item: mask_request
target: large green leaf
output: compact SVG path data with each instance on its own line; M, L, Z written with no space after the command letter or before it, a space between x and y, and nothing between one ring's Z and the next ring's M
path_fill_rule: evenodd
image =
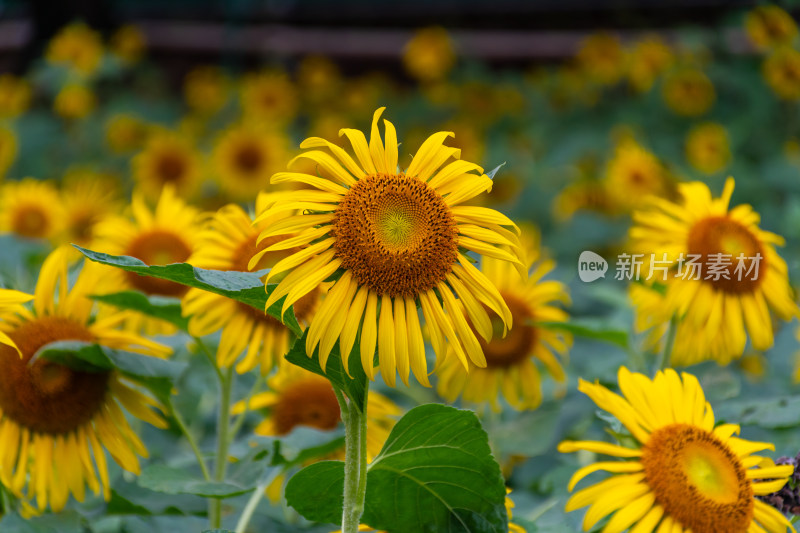
M219 294L251 306L259 310L264 310L269 292L274 285L267 286L266 290L260 278L261 273L210 270L194 267L186 263L179 263L149 266L137 258L126 256L117 256L96 252L73 245L90 260L145 276L158 278ZM281 321L297 336L301 335L302 331L291 308L281 317L282 298L270 307L266 313Z
M554 330L560 330L571 334L575 336L614 344L623 348L627 348L629 344L628 336L626 332L618 330L597 329L572 322L535 322L530 325L538 326Z
M174 381L187 369L187 364L129 352L123 352L82 341L58 341L46 345L39 349L31 360L31 364L40 358L48 360L85 372L107 372L115 369L141 383L149 389L163 402L170 396Z
M344 369L338 343L336 343L327 361L325 370L323 371L319 362L319 349L315 349L313 356L308 357L305 346L308 330L302 336L295 341L290 351L285 357L289 362L317 374L325 377L341 390L363 410L364 404L366 399L365 388L367 378L361 363L357 343L351 353L348 367L352 376L348 376Z
M362 521L374 528L392 533L419 532L500 533L508 530L505 506L505 486L499 467L491 454L487 436L474 413L436 404L428 404L411 409L394 427L383 449L368 468L366 505ZM341 461L326 461L307 467L291 478L286 488L287 502L305 517L314 521L337 523L341 518L344 473Z
M254 487L248 487L232 482L211 482L195 477L184 468L177 468L161 465L151 465L144 469L136 482L142 487L157 492L168 494L186 494L209 498L216 498L221 499L233 497L252 491Z
M136 311L142 314L168 322L183 331L188 331L188 318L182 316L180 303L177 299L152 296L148 296L138 291L122 291L115 293L90 296L94 300L123 309Z

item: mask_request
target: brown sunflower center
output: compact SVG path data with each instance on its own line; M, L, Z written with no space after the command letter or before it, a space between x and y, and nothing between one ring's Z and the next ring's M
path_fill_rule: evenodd
M106 372L94 373L81 372L47 360L38 360L32 364L28 363L39 348L52 342L64 340L92 341L94 336L83 326L64 317L44 317L27 322L9 334L22 353L22 357L11 347L0 344L0 411L14 421L32 431L51 434L67 433L90 421L105 402L110 374Z
M664 509L666 514L677 520L680 525L696 533L713 533L723 531L733 533L744 533L749 529L753 516L753 490L741 462L728 446L711 433L697 427L686 424L672 424L656 430L642 449L642 462L647 483L654 493L656 500Z
M186 162L179 154L167 152L160 155L156 167L156 173L163 183L173 183L181 180L186 172Z
M29 238L41 238L45 236L49 227L49 217L42 207L35 205L25 205L15 209L12 219L12 231L21 236Z
M234 155L234 162L237 169L242 173L248 175L256 174L262 168L263 157L259 146L254 143L247 142L239 146Z
M90 242L93 234L93 230L98 218L94 213L88 212L83 212L75 214L70 222L69 228L72 237L78 244Z
M153 230L139 235L129 244L124 254L137 258L149 265L163 265L187 261L191 253L191 248L181 237L174 233L164 230ZM131 286L147 294L180 297L186 292L187 287L170 281L144 276L131 272L124 272Z
M280 393L280 398L273 408L272 417L277 435L286 435L298 426L307 426L322 430L330 430L335 429L340 420L340 408L332 387L325 378L314 376L310 376L291 384Z
M487 368L506 368L514 366L527 359L531 354L536 344L538 335L536 327L529 324L533 319L533 315L528 305L517 296L506 292L500 292L508 306L513 318L514 327L508 330L506 337L502 337L504 325L500 317L487 309L491 317L493 328L493 335L491 341L486 343L481 336L477 336L487 361Z
M457 226L451 211L439 194L422 181L403 175L375 174L359 180L344 196L335 213L333 233L336 239L334 246L337 256L342 259L342 268L350 270L358 284L367 287L380 295L411 297L435 287L450 271L457 258Z
M688 238L688 254L700 257L697 261L700 265L700 277L717 289L727 293L740 294L754 292L760 284L767 267L764 250L758 238L744 225L726 216L716 216L702 219L691 228Z

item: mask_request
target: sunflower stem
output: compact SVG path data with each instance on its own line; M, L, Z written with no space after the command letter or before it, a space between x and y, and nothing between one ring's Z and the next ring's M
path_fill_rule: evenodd
M274 468L270 475L265 477L257 486L247 503L240 517L235 530L236 533L244 533L251 520L254 513L263 497L266 490L284 470L279 468Z
M202 472L203 477L207 481L211 481L211 475L205 460L196 440L190 431L185 421L180 413L176 408L172 399L173 398L169 398L167 406L173 419L174 419L178 427L187 440L196 458Z
M671 353L673 349L677 330L678 322L677 318L674 315L670 320L666 336L664 348L658 360L656 371L663 370L671 366Z
M228 368L223 372L218 369L220 378L220 407L218 415L217 428L218 441L214 467L214 481L219 482L224 481L227 470L227 458L230 441L230 408L233 379L233 368ZM209 505L209 517L211 529L221 529L222 516L221 515L222 503L221 499L211 499Z
M366 441L367 419L366 407L367 403L365 399L363 411L352 401L343 407L342 416L345 423L346 436L345 449L345 469L342 526L342 533L357 533L360 523L360 519L364 509L367 481L367 464ZM369 382L366 383L365 398L367 398Z

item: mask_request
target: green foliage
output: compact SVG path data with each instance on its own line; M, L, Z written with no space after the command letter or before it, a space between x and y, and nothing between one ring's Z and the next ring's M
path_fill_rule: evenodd
M488 438L474 413L436 404L427 404L412 409L395 426L382 450L368 467L366 504L362 521L372 527L392 533L411 531L489 533L507 531L504 480L488 446ZM309 466L293 476L286 488L287 502L309 520L335 523L341 518L344 463L337 461L326 461Z
M245 487L230 481L222 482L211 482L195 477L184 468L171 467L162 465L151 465L143 470L138 479L138 484L142 487L157 492L169 494L188 494L206 498L216 498L221 499L233 497L251 492L255 486Z
M122 291L115 293L90 296L96 301L122 309L134 311L150 317L165 321L175 326L182 331L188 331L188 318L182 316L180 302L175 299L155 296L149 296L136 291Z

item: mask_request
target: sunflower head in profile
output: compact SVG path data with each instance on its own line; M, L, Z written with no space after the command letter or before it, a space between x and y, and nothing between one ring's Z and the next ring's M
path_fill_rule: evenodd
M282 323L268 315L249 306L203 290L190 289L183 298L183 314L189 317L189 331L196 336L203 336L222 329L217 355L218 366L226 368L236 363L236 370L241 373L248 372L258 366L262 374L268 374L290 347L290 332ZM259 240L259 234L267 225L280 219L282 215L253 224L253 218L238 205L232 204L220 209L207 223L197 239L195 250L189 261L193 266L226 271L256 271L272 267L276 262L301 249L292 244L292 235L283 235ZM294 312L301 326L308 323L318 305L322 291L314 289L294 304ZM275 202L275 195L262 193L256 200L256 213L262 213Z
M659 76L669 69L674 62L675 55L670 47L657 35L649 35L634 44L628 55L627 76L629 83L636 91L642 93L647 92L652 88Z
M258 73L252 73L244 77L241 84L240 95L240 102L244 118L250 121L277 124L281 124L291 121L296 115L298 104L298 98L297 89L285 73L277 71L266 71Z
M219 184L223 191L235 199L240 200L251 198L269 186L270 177L284 166L288 152L288 140L280 132L267 130L249 125L243 125L230 129L221 135L214 148L213 159Z
M97 100L93 91L86 85L82 83L69 83L62 88L56 96L53 105L53 109L57 115L67 120L79 120L85 118L94 111L97 105Z
M93 320L93 302L88 296L94 293L101 274L97 265L86 263L72 287L68 286L67 265L68 249L58 248L43 263L33 298L32 310L18 305L0 307L0 432L3 436L3 445L0 449L0 482L18 497L34 501L39 511L49 507L55 511L63 509L71 495L82 502L88 489L109 500L111 493L106 452L125 470L138 475L140 467L138 457L147 457L147 450L132 428L122 409L160 429L168 425L160 416L158 403L115 371L89 372L72 368L45 359L31 360L40 348L55 341L85 341L116 349L139 352L151 356L164 357L170 353L168 349L147 339L115 328L119 318L111 315L105 320ZM0 302L17 299L18 293L0 289Z
M369 144L361 131L347 128L340 132L350 140L355 155L322 138L309 138L300 145L305 151L295 159L311 159L332 178L284 171L273 176L272 183L296 182L310 186L312 190L298 191L273 204L258 220L282 214L282 218L266 226L261 238L295 234L290 243L303 248L273 266L266 281L285 275L268 297L267 308L285 296L283 312L328 279L336 279L307 330L306 352L312 355L318 347L320 363L324 369L329 355L337 341L342 354L350 354L358 337L362 366L372 380L376 374L373 364L376 348L383 380L393 387L397 372L406 384L411 370L419 382L429 384L421 324L427 323L437 355L443 357L450 346L462 365L487 366L481 345L469 324L486 324L489 320L484 305L502 317L503 329L511 326L511 312L495 286L473 264L466 251L511 262L525 273L513 222L496 210L460 205L490 188L492 183L479 165L458 159L460 150L442 144L453 133L439 132L426 139L404 172L398 169L398 138L393 123L384 120L386 142L381 139L378 126L383 107L375 112ZM342 357L348 374L348 357ZM489 340L492 332L482 331Z
M708 122L694 126L687 136L685 146L686 158L694 168L705 174L714 174L724 170L730 161L731 157L730 143L727 131L720 123Z
M695 117L700 116L708 112L713 105L716 98L716 92L713 84L706 74L696 68L681 68L667 75L662 88L662 96L669 109L680 116Z
M615 85L623 75L626 62L626 54L617 35L605 32L600 32L585 38L581 44L575 58L579 69L586 74L589 80L600 85Z
M800 100L800 51L790 47L780 47L771 53L764 62L763 69L763 75L767 83L776 95L783 100L792 101Z
M752 10L745 16L745 30L751 42L759 49L764 49L791 44L798 34L797 24L789 13L777 5L759 5Z
M764 351L773 345L773 313L784 321L798 315L787 276L787 265L774 248L784 243L781 236L759 229L759 216L748 204L729 208L735 181L729 177L720 198L712 198L708 186L698 181L679 185L680 200L676 202L654 198L633 215L634 223L630 235L634 249L653 256L659 263L652 280L663 285L663 295L646 297L639 295L634 301L637 314L645 313L649 316L640 322L642 326L661 327L674 318L678 321L672 359L674 365L688 365L712 358L723 365L742 355L748 339L756 350ZM650 284L644 284L643 290L653 290Z
M99 67L103 53L103 46L100 34L83 23L79 22L68 25L61 29L50 41L45 57L49 63L66 67L84 75L91 75Z
M183 91L185 102L191 110L204 116L214 115L223 108L230 98L231 86L231 81L221 68L214 66L201 66L193 69L186 75L183 85Z
M14 118L25 113L29 107L31 99L32 93L31 85L26 79L18 77L10 73L0 74L0 118Z
M403 61L406 71L419 81L426 82L433 82L445 78L456 62L456 57L454 43L446 30L441 27L430 27L418 30L410 41L406 44L403 55Z
M164 187L169 184L180 196L185 197L191 196L200 184L203 174L202 160L200 155L186 138L175 133L162 131L153 134L148 140L143 150L132 159L132 174L137 184L148 197L154 198L158 197Z
M119 212L122 206L119 194L119 186L112 177L94 171L83 169L73 169L66 174L62 186L61 195L63 211L63 232L59 240L63 243L73 243L82 246L90 246L94 239L96 226L102 220Z
M673 184L666 168L654 154L632 139L624 139L619 142L607 166L604 179L604 184L607 190L607 196L618 209L624 212L629 212L641 203L643 199L650 195L665 196L671 196Z
M134 257L149 265L162 265L186 262L190 257L199 235L203 216L198 210L178 198L173 188L166 186L163 191L154 210L150 209L141 194L135 192L131 204L131 216L118 216L106 218L95 227L95 240L91 248L104 253ZM145 276L106 266L103 270L103 287L105 293L133 290L154 296L181 298L189 288L173 282ZM131 331L142 331L150 335L173 333L175 328L165 322L132 313L125 322Z
M527 264L531 267L527 279L521 276L509 263L492 258L483 258L482 271L497 288L511 311L515 326L502 338L502 319L490 310L486 309L490 322L470 325L481 334L479 339L486 361L486 367L465 369L450 352L437 373L439 377L437 392L450 403L460 395L466 401L478 404L489 403L494 411L500 411L499 396L503 395L510 406L520 410L537 408L542 399L540 365L557 381L563 383L567 378L556 354L564 356L571 341L569 335L540 323L566 322L568 316L557 304L570 303L566 287L560 282L542 279L556 266L553 261L542 258L538 244L531 240L524 245ZM493 331L494 335L487 341L485 334Z
M17 182L9 182L0 186L0 232L9 232L26 239L44 239L51 240L57 236L62 229L64 220L62 202L57 189L51 182L38 180L33 178L26 178Z
M595 441L563 441L558 448L561 453L585 451L616 457L623 460L595 462L580 469L572 476L568 486L570 491L585 477L599 470L611 473L606 479L573 494L566 506L567 512L590 505L583 522L583 529L588 532L604 517L612 515L602 531L671 532L713 533L719 532L742 533L760 532L781 533L795 529L781 513L755 497L777 491L784 486L794 469L791 465L777 466L770 460L754 454L766 450L775 450L771 443L753 442L738 438L739 425L725 423L715 426L714 414L697 379L692 375L684 373L680 376L672 369L657 373L654 380L621 366L618 375L621 396L600 385L580 380L579 389L590 397L598 406L618 419L630 434L629 444L617 444Z

